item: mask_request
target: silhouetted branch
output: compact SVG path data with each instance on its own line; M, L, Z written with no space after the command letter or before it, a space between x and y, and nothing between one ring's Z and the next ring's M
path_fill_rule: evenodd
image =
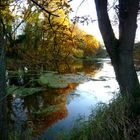
M58 15L54 14L51 12L47 10L42 6L35 1L36 0L31 0L32 2L44 11L50 15L56 16L59 17Z

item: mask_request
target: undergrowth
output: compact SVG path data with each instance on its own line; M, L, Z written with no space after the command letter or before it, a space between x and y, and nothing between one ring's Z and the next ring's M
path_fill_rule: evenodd
M130 108L130 104L127 98L118 97L117 99L111 100L113 101L109 104L100 103L96 108L96 110L92 111L88 119L83 118L85 117L80 117L76 122L74 126L70 132L68 133L64 132L57 135L56 140L103 140L140 140L140 130L139 117L138 115L135 119L129 116L133 116L131 111Z

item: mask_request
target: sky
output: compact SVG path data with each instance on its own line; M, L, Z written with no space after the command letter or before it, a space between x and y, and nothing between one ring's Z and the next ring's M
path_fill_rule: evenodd
M74 18L72 17L76 16L91 15L89 16L93 17L91 18L97 20L96 11L94 1L95 0L74 0L70 3L74 12L73 11L70 15L70 18ZM94 21L94 22L87 25L86 23L85 25L79 24L79 26L80 28L90 34L94 35L101 43L103 42L98 26L98 21ZM136 34L136 38L135 40L136 42L140 41L140 21L138 21L138 26ZM113 8L109 10L109 14L111 20L112 19L114 18L114 12ZM116 25L114 25L113 28L116 35L117 38L118 36L118 26ZM112 5L114 0L109 0L110 7ZM83 1L85 1L82 4L80 3ZM81 7L80 5L81 4Z
M75 16L77 16L90 15L93 19L97 20L95 19L97 19L95 6L94 4L94 0L86 0L81 4L81 2L84 0L73 0L71 3L72 8L74 12L73 11L70 15L70 19L71 18ZM102 40L101 37L101 35L99 29L98 30L98 25L97 21L94 21L96 22L90 23L88 25L85 23L84 25L80 24L79 23L79 27L88 33L94 35L97 39ZM80 3L81 5L80 7Z

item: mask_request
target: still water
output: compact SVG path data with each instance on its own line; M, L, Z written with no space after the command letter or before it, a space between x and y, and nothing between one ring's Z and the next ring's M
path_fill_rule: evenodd
M73 124L74 126L74 121L77 117L81 115L87 117L89 116L91 109L93 110L99 102L108 103L115 96L118 91L118 85L115 79L115 76L109 59L103 59L97 62L93 62L97 64L92 64L88 67L83 67L74 72L73 75L77 73L81 75L86 76L86 80L82 80L78 83L69 83L69 87L58 89L47 88L46 90L36 94L22 98L18 96L12 96L10 100L10 110L9 117L10 125L12 129L16 129L23 133L27 136L29 128L32 132L32 139L37 140L41 140L41 137L47 138L47 140L53 140L57 133L63 131L61 130L68 131L72 128Z

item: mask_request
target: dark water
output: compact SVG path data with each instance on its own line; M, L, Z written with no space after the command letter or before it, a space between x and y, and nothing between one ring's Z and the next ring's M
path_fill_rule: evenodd
M68 131L72 128L73 124L74 126L74 121L78 116L83 115L88 118L92 107L93 110L99 102L107 103L114 97L118 90L118 86L114 75L113 69L108 59L104 59L93 63L89 62L85 62L81 64L76 64L75 66L71 67L70 72L68 71L65 73L72 73L74 74L79 73L88 76L87 80L83 81L82 80L80 84L70 83L68 87L61 89L52 89L48 88L44 91L33 95L22 98L18 96L14 95L9 97L9 116L10 128L13 130L18 130L19 134L21 131L20 137L25 137L26 140L30 137L35 140L40 140L42 136L48 140L53 140L57 133L63 131L61 130ZM40 75L36 71L35 75L29 76L28 77L32 78L36 78ZM37 84L32 84L35 86Z

